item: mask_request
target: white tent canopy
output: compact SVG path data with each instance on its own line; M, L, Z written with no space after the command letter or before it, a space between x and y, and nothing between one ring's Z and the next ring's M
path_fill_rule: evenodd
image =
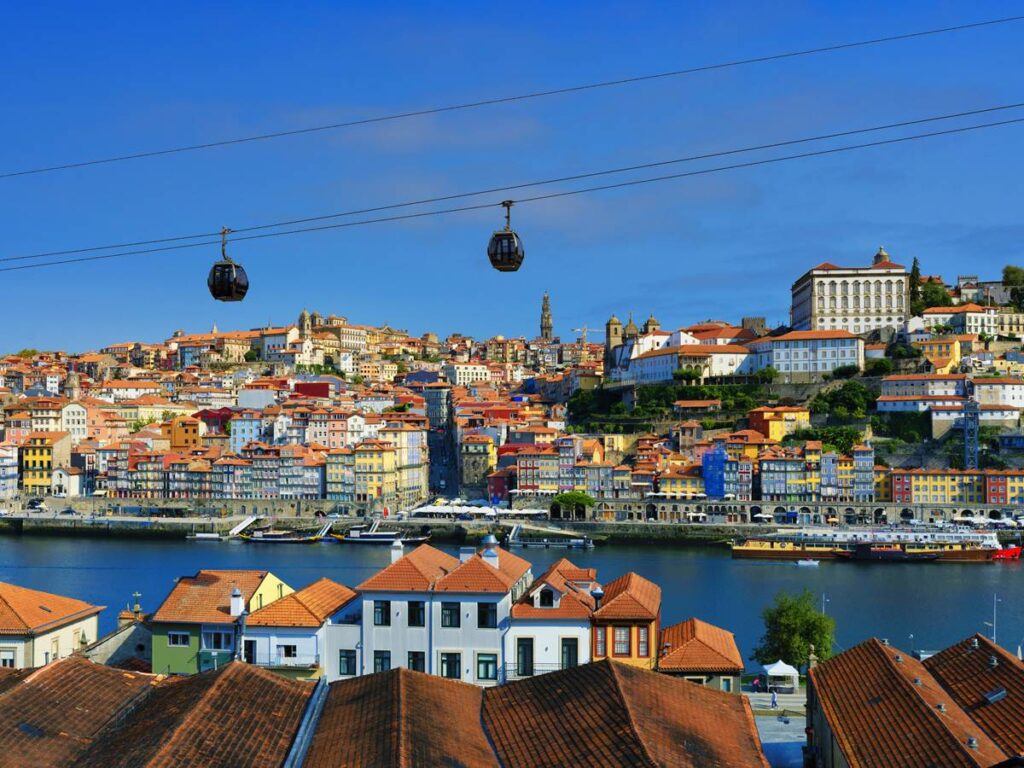
M772 664L764 666L764 670L768 678L768 684L769 690L774 689L780 692L796 692L799 688L799 671L790 665L780 660Z

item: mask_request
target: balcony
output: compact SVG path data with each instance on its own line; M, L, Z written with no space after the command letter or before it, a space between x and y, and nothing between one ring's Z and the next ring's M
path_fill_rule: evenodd
M295 655L289 656L281 654L276 654L268 658L257 658L255 665L270 668L315 668L320 665L319 654L305 655Z
M520 669L519 665L512 663L504 665L504 681L509 681L525 679L562 669L561 664L549 663L542 664L536 663L532 664Z
M234 650L207 650L200 650L197 655L198 670L201 672L218 668L227 664L234 658Z

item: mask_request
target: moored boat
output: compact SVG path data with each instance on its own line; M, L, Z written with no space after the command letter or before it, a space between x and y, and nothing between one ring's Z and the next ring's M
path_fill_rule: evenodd
M993 553L993 560L1003 561L1021 560L1022 545L1009 545Z
M797 560L795 564L799 567L816 567L819 565L819 561L814 559L805 559L801 560Z
M368 526L364 525L353 526L346 534L331 534L336 540L348 543L385 545L389 546L396 542L406 545L414 545L427 542L430 538L429 532L420 536L405 536L402 531L394 530L380 530L381 521L378 519Z
M317 530L312 532L290 531L276 531L269 529L258 529L248 533L242 533L238 536L247 542L260 543L315 543L323 539L330 531L332 524L328 523Z
M910 547L904 544L858 544L852 551L846 550L836 552L838 558L861 562L926 562L938 560L941 554L937 551L930 551L925 549Z

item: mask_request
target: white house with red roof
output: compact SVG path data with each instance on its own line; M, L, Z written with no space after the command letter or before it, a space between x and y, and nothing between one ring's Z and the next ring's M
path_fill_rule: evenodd
M844 330L857 334L883 328L901 329L910 315L909 286L909 274L903 265L893 263L885 249L880 247L869 267L842 267L829 262L818 264L795 281L792 286L791 327L795 330Z

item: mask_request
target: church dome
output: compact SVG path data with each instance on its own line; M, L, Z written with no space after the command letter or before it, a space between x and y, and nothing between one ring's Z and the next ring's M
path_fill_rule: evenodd
M622 325L620 320L614 313L607 322L607 326L620 326Z

